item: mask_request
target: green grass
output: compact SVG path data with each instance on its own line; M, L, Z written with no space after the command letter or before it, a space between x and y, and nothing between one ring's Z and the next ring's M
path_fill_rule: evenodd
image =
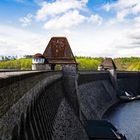
M130 57L128 58L115 58L114 61L119 71L120 70L137 71L140 71L140 58L136 57ZM29 59L25 59L13 60L0 62L0 69L12 69L27 70L31 70L32 60L32 59L27 58ZM103 60L104 59L100 57L100 58L81 57L76 57L76 62L77 60L79 70L97 70L98 66ZM58 65L57 64L56 69L60 69L60 66Z

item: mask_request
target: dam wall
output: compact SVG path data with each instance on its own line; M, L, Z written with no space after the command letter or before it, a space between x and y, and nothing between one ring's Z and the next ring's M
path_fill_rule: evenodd
M86 132L77 115L74 110L76 110L69 103L68 99L65 95L63 85L63 80L61 72L44 72L40 73L23 75L19 75L15 77L8 77L3 80L8 83L9 80L12 79L10 90L7 84L2 84L6 86L2 86L1 95L2 98L8 98L4 100L6 100L8 105L6 109L1 106L3 108L0 119L0 140L27 140L31 139L36 140L45 140L49 139L58 140L64 140L79 139L84 140L88 139ZM18 84L15 91L9 92L13 88L13 84ZM8 88L6 91L6 87ZM3 94L8 94L6 95Z
M100 119L101 119L103 115L109 107L110 108L113 104L117 103L118 99L117 99L115 90L111 82L108 72L89 72L85 73L85 72L79 74L78 85L78 93L80 97L80 102L81 110L84 114L87 120Z
M46 139L53 140L88 140L88 138L83 122L80 117L80 113L82 113L86 119L86 120L101 119L106 111L113 105L119 102L119 100L117 97L117 93L111 81L110 75L108 71L104 71L98 72L95 71L75 72L75 67L65 67L63 72L45 72L45 71L11 76L0 78L0 140L26 140L30 139L39 140L48 140ZM124 89L133 91L135 94L139 94L139 86L140 74L137 72L117 72L117 81L119 89Z
M119 100L117 97L117 92L111 81L110 75L108 71L104 71L100 72L81 72L79 73L78 82L78 93L80 100L80 104L81 110L84 114L87 120L98 119L102 119L102 117L104 114L110 107L119 102ZM130 91L131 92L135 94L133 95L139 95L140 93L140 73L138 72L117 72L117 80L118 90Z
M42 72L28 72L21 73L23 72L18 72L15 74L14 72L10 72L10 74L6 72L2 73L3 77L0 77L0 117L5 113L7 112L9 108L13 105L26 93L31 89L37 84L41 81L45 79L47 77L49 77L58 73L59 72L55 72L55 73L42 71Z
M127 91L135 95L140 95L140 73L138 72L118 72L117 74L117 78L118 86L119 90L122 90Z

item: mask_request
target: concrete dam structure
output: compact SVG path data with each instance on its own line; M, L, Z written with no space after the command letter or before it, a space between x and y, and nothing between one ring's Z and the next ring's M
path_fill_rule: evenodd
M86 126L89 120L103 120L106 113L107 112L111 113L110 108L115 105L120 104L120 100L117 96L117 94L108 71L86 71L81 72L76 70L74 66L64 65L62 71L47 71L21 72L13 72L1 73L0 84L0 139L3 140L70 140L83 140L94 139L90 137ZM130 91L138 95L140 90L139 86L140 74L139 72L117 72L117 81L119 90L123 90ZM125 118L129 118L129 116L125 116ZM129 136L125 138L130 139ZM138 140L140 137L137 137Z
M136 99L140 99L140 85L139 87L140 79L140 72L122 72L116 71L116 67L115 64L111 58L106 58L102 64L98 68L99 71L78 71L76 59L75 59L69 44L65 37L53 37L50 41L43 54L36 53L33 57L32 69L36 71L13 71L5 72L7 71L0 72L0 140L98 140L96 139L105 140L140 140L139 126L140 120L139 107L140 105ZM55 71L55 65L61 65L61 71ZM128 122L131 122L132 130Z

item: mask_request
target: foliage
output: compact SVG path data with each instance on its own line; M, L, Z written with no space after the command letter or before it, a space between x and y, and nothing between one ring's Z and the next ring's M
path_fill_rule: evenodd
M140 58L138 57L126 57L124 58L115 58L114 61L119 71L120 70L137 71L140 71ZM15 69L26 70L30 70L31 68L32 61L31 58L23 58L21 59L13 60L9 60L0 62L0 69ZM97 58L87 57L76 57L78 56L75 57L78 64L79 71L80 70L97 70L98 65L103 61L103 58L101 57ZM58 65L57 64L56 69L60 69L62 67Z
M77 60L79 70L97 70L98 66L101 62L102 60L99 58L88 58L80 57L76 57L76 62Z
M30 70L31 69L31 65L32 61L31 59L20 59L16 60L12 60L4 61L0 62L0 69L15 69L26 70Z
M114 61L118 69L118 70L122 70L135 71L139 71L140 69L140 64L139 66L140 58L138 57L126 57L124 58L115 58Z
M132 71L140 71L140 60L139 62L135 62L129 66L127 70Z

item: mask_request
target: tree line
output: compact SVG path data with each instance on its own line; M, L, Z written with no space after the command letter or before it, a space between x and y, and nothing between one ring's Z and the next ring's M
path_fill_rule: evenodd
M5 60L0 62L0 69L12 69L27 70L31 70L32 62L31 56L28 57L19 59L9 60ZM125 57L123 58L115 58L113 59L116 65L118 70L133 71L140 71L140 58L138 57ZM99 64L101 64L104 59L103 57L98 57L94 58L90 57L76 57L78 56L75 57L78 64L79 71L80 70L97 70Z

